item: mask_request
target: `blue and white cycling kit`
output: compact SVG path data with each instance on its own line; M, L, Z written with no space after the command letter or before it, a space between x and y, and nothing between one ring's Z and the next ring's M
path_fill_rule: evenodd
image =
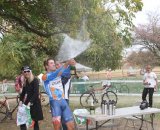
M44 87L49 97L51 110L52 112L52 117L56 117L60 120L61 116L64 122L73 121L73 118L72 113L65 99L64 100L64 95L62 81L60 76L58 77L57 77L59 72L62 71L63 73L63 69L61 68L53 72L50 72L46 74L44 74L42 78L44 82Z

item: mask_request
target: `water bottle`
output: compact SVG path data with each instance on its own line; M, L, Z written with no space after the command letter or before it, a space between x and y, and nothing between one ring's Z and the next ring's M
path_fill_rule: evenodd
M104 114L107 115L108 115L108 104L106 100L105 103L105 107Z
M112 115L113 113L113 105L111 99L109 102L109 115Z
M113 109L112 114L115 115L116 105L116 103L113 99L112 101Z
M115 115L116 106L114 104L113 107L113 115Z
M109 104L109 115L112 115L112 104Z
M90 113L91 115L95 114L95 108L96 107L92 106L90 108Z
M94 106L93 99L92 97L90 100L90 105L93 106Z
M109 102L107 102L107 115L110 115L109 104Z
M95 114L95 110L93 98L91 98L90 101L90 114Z
M105 100L102 100L101 105L101 113L104 114L105 114Z

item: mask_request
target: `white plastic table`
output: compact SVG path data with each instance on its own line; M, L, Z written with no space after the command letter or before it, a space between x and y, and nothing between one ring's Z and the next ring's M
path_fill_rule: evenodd
M98 128L99 128L103 125L98 125L98 122L102 121L106 121L106 122L112 119L124 118L130 116L136 117L137 116L141 116L140 121L141 119L141 125L139 129L140 130L141 130L143 123L143 121L145 121L143 117L145 115L150 115L151 120L150 121L152 129L153 130L154 130L153 124L153 120L154 116L156 113L160 113L160 109L156 108L149 108L142 110L140 110L139 106L135 106L131 107L127 107L121 108L116 109L115 114L116 115L104 115L96 113L92 115L88 114L80 114L75 116L77 116L86 118L88 120L92 120L96 122L96 128L94 129L98 130ZM86 122L86 130L89 130L87 120Z

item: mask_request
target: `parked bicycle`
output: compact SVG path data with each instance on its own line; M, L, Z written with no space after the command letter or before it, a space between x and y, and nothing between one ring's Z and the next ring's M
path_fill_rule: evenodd
M5 94L4 96L4 100L0 101L0 123L6 120L7 118L12 119L14 118L12 116L15 111L18 107L19 103L19 95L15 97L7 97ZM42 106L48 106L49 104L49 100L47 94L44 92L40 92L40 97ZM16 103L13 107L13 108L10 107L9 100L16 100Z
M80 104L81 106L86 108L90 108L94 106L100 105L100 104L103 100L107 100L105 101L109 102L109 100L114 100L116 104L118 99L118 98L115 92L109 90L111 86L105 85L104 85L102 89L94 89L93 86L90 86L91 89L83 93L80 97ZM101 98L99 103L98 97L96 97L96 92L98 91L102 91L100 92L102 93L98 94L97 95L98 96Z
M19 101L19 96L13 97L8 97L4 95L4 100L2 101L0 101L0 123L7 119L7 118L12 119L14 118L12 116L14 112L17 108L19 104L17 101ZM16 100L16 104L11 110L8 100L12 100L15 99Z
M130 92L129 89L128 85L126 83L116 82L117 83L113 82L112 81L111 86L112 86L110 90L114 91L116 93L129 93Z

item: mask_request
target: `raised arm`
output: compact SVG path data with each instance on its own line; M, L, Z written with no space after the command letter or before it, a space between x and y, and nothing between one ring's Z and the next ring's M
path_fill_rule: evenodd
M66 61L64 65L60 68L53 72L48 72L50 73L45 74L42 76L42 80L44 81L48 80L49 81L57 77L61 76L65 69L67 69L71 64L72 66L76 64L75 60L73 59L70 60Z
M68 68L70 66L75 66L76 62L74 59L69 59L71 60L66 61L64 65L62 67L59 73L58 72L58 76L61 76L63 74L64 70Z

